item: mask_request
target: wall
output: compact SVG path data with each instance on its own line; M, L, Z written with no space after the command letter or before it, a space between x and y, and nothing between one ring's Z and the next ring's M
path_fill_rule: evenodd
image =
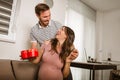
M116 61L120 61L120 57L119 59L120 53L119 55L120 51L120 48L119 50L120 44L120 35L119 37L120 31L120 14L119 16L120 12L120 9L116 10L115 10L107 12L98 12L97 15L97 26L96 24L97 28L98 35L97 39L98 41L97 43L98 49L97 53L101 53L102 57L103 56L101 60L106 60L107 58L107 53L111 53L111 56L112 60Z
M114 61L120 61L120 57L119 59L120 53L119 55L120 51L120 35L119 37L120 31L120 9L118 9L114 10L105 12L97 12L97 26L96 24L97 28L96 26L97 38L97 59L100 61L107 60L108 54L111 53L111 59ZM109 76L109 71L104 71L103 74L104 80L108 80ZM104 77L104 74L108 74L106 75Z
M95 55L95 36L94 38L95 32L94 34L95 30L95 25L96 15L96 11L90 8L83 3L78 0L66 0L68 1L66 15L66 25L70 27L74 30L75 34L75 39L74 44L76 48L77 48L79 52L79 56L74 60L77 62L84 62L88 61L86 59L86 57L91 56L92 58L96 58L94 57ZM81 68L79 68L71 67L72 74L73 76L73 80L89 80L89 70ZM86 54L84 50L84 48L86 50ZM85 76L87 77L84 77Z
M20 56L20 51L24 49L29 49L30 47L30 41L29 41L30 39L29 38L30 28L37 23L37 18L34 12L34 8L37 3L42 2L44 1L42 0L21 0L20 6L19 13L17 17L16 28L16 41L15 43L1 42L0 40L0 59L11 59L20 60L19 54ZM65 7L66 1L62 0L54 0L54 5L52 9L51 10L52 15L52 19L56 20L62 23L63 24L64 24L65 16Z

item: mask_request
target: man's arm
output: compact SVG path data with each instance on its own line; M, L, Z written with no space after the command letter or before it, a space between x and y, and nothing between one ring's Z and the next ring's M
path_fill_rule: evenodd
M31 43L31 47L32 49L37 48L37 42L36 41L32 41Z

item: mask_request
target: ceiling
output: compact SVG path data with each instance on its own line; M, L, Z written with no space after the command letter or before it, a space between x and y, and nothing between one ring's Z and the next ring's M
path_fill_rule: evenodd
M79 0L81 1L89 6L94 9L100 11L108 11L118 9L120 9L120 0Z

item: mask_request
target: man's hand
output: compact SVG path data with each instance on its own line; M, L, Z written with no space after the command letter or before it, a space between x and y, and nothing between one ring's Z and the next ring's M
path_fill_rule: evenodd
M66 59L66 62L71 62L77 58L78 56L78 50L76 49L74 49Z

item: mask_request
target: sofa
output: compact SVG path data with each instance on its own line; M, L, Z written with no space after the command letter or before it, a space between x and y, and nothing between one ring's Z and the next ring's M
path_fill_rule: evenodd
M39 67L39 64L34 64L28 61L14 60L4 59L0 59L0 80L37 80L37 75Z
M38 71L39 71L40 64L34 64L28 61L22 60L14 60L4 59L0 59L0 80L37 80ZM72 74L70 70L70 73L66 79L63 80L74 80L72 78Z

